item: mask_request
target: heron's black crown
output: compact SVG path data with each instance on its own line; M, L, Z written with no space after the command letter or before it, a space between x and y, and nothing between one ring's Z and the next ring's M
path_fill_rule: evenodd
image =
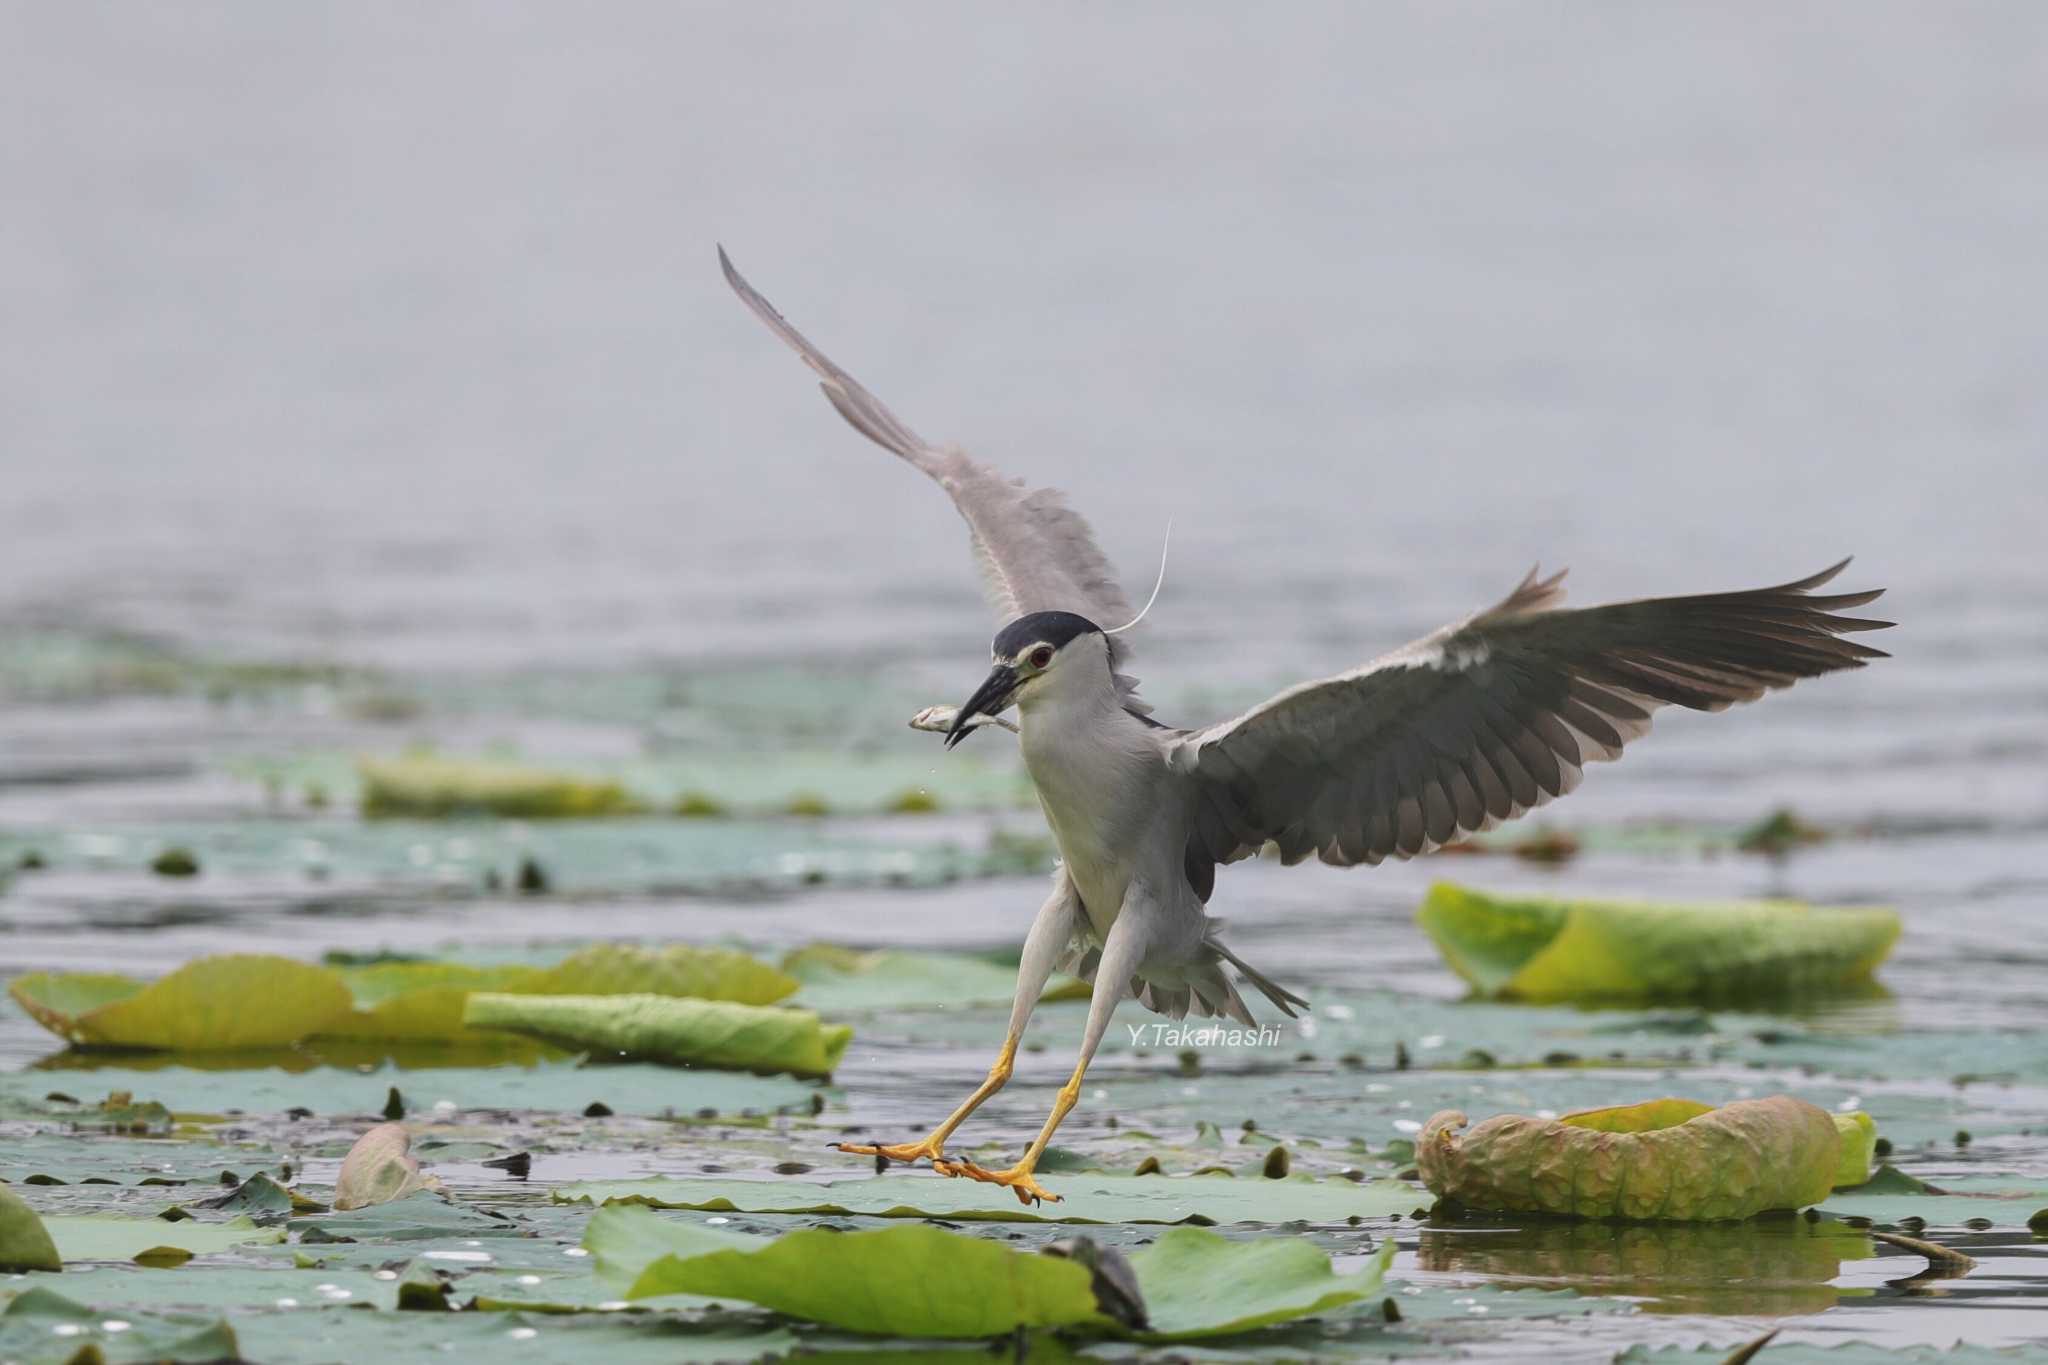
M1043 611L1027 614L1004 626L995 636L992 647L994 656L1000 659L1013 659L1035 644L1043 642L1060 649L1077 636L1090 633L1101 633L1101 628L1078 614L1062 611Z

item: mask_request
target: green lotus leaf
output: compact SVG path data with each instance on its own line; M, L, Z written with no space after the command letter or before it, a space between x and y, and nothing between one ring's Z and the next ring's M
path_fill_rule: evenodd
M1358 1182L1305 1178L1242 1180L1221 1176L1137 1176L1076 1172L1047 1176L1048 1186L1062 1201L1024 1207L1007 1189L962 1179L906 1174L828 1182L673 1178L564 1184L552 1192L558 1202L634 1203L711 1212L847 1215L1052 1223L1333 1222L1410 1213L1420 1200L1414 1185L1400 1181Z
M64 1262L134 1260L162 1250L178 1254L161 1258L169 1264L197 1255L217 1252L241 1245L283 1242L285 1229L259 1227L245 1215L226 1222L207 1222L190 1219L175 1222L153 1217L131 1217L111 1215L51 1217L43 1221Z
M638 813L645 808L619 784L506 761L451 758L428 754L360 759L361 807L364 817L446 818L455 816L488 815L521 819L588 818Z
M1150 1321L1145 1340L1183 1340L1240 1333L1342 1307L1378 1294L1397 1247L1392 1237L1384 1238L1377 1253L1357 1272L1336 1274L1327 1255L1308 1240L1295 1237L1234 1241L1205 1228L1175 1227L1130 1257Z
M0 1183L0 1272L51 1271L61 1270L61 1257L48 1231L37 1214L6 1185Z
M555 995L598 995L649 994L769 1006L795 993L799 984L795 978L738 950L680 945L652 948L629 944L597 944L579 950L554 967L545 970L532 986L533 993Z
M464 1018L468 1026L513 1032L565 1046L664 1064L822 1077L831 1074L852 1036L849 1026L823 1024L809 1011L642 994L537 996L483 993L470 996Z
M1774 901L1661 906L1631 903L1495 897L1447 882L1432 886L1416 916L1451 968L1483 996L1537 1001L1742 999L1820 991L1864 981L1886 957L1901 930L1896 912L1880 908L1812 908L1796 902Z
M627 1300L677 1294L745 1301L812 1322L859 1332L914 1337L988 1337L1024 1327L1079 1327L1123 1334L1098 1310L1088 1270L1078 1261L1042 1256L925 1223L848 1232L812 1228L767 1239L660 1218L643 1209L615 1205L594 1214L584 1236L599 1278ZM1298 1237L1235 1241L1201 1228L1175 1228L1129 1258L1150 1322L1143 1340L1173 1341L1238 1333L1339 1308L1378 1293L1395 1249L1390 1239L1361 1270L1337 1275L1325 1253Z
M1550 1120L1503 1114L1469 1128L1465 1114L1447 1110L1431 1117L1417 1142L1417 1165L1430 1191L1473 1208L1593 1218L1696 1221L1746 1218L1765 1211L1816 1204L1830 1195L1843 1144L1829 1113L1791 1097L1779 1096L1710 1108L1693 1102L1668 1099L1572 1114Z
M921 1224L848 1232L806 1228L770 1240L723 1234L663 1219L645 1209L613 1208L597 1212L584 1235L602 1275L620 1284L626 1299L681 1293L744 1300L803 1320L858 1332L909 1337L985 1338L1033 1327L1063 1327L1100 1323L1089 1272L1078 1264ZM647 1260L648 1251L666 1246L674 1248Z
M9 982L10 995L42 1025L78 1046L202 1051L290 1046L351 1009L350 993L333 970L277 956L236 954L200 958L151 983L98 974L64 975L34 973Z
M966 955L886 950L862 952L828 944L810 944L789 953L782 961L782 970L801 984L800 1004L822 1010L956 1008L977 1004L1006 1005L1015 997L1017 968ZM1042 994L1041 1001L1089 998L1090 987L1082 981L1061 977Z
M515 992L534 988L544 973L538 968L519 965L487 966L429 962L391 962L341 969L340 974L357 1006L326 1024L320 1032L324 1037L395 1039L459 1039L468 1034L461 1020L468 995L476 991Z

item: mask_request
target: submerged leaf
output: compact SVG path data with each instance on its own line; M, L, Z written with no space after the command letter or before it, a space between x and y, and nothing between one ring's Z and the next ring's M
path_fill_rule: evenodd
M1621 999L1679 1000L1752 997L1828 989L1863 980L1885 959L1901 929L1896 912L1874 908L1812 908L1796 902L1715 903L1667 906L1527 897L1497 898L1446 882L1429 891L1416 917L1454 971L1485 996L1542 1001Z
M61 1258L51 1237L38 1215L5 1184L0 1184L0 1272L56 1271L61 1269Z
M421 1172L418 1160L410 1155L410 1134L403 1124L391 1122L368 1129L351 1147L337 1177L332 1207L341 1212L392 1201L438 1183Z
M1829 1113L1787 1096L1734 1102L1714 1110L1690 1101L1670 1100L1591 1111L1550 1120L1504 1115L1487 1120L1460 1136L1468 1121L1463 1113L1447 1110L1431 1117L1418 1141L1417 1164L1430 1191L1474 1208L1597 1218L1699 1221L1746 1218L1758 1213L1819 1203L1830 1193L1842 1143Z
M808 1011L649 995L588 996L528 996L479 993L469 998L464 1021L472 1027L514 1032L563 1045L667 1064L826 1076L835 1068L852 1035L845 1025L824 1025Z
M61 975L35 973L12 980L9 991L40 1024L77 1045L195 1051L249 1049L291 1045L350 1009L350 994L335 971L279 956L237 954L199 958L153 983L97 974Z

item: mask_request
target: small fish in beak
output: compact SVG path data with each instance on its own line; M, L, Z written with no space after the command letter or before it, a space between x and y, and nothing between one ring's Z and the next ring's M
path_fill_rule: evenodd
M1017 668L1009 664L997 664L977 690L957 712L945 741L947 749L954 747L970 730L968 723L972 717L981 714L996 716L1009 705L1018 686Z

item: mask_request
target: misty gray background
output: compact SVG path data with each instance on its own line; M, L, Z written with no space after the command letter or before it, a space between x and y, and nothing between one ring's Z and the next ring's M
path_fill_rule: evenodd
M799 366L729 297L713 263L718 241L789 316L923 432L1073 494L1141 599L1170 515L1176 558L1140 658L1155 698L1238 697L1363 658L1504 592L1532 562L1572 565L1576 601L1779 582L1857 552L1846 586L1890 585L1892 664L1783 698L1737 723L1679 718L1664 771L1709 796L1729 773L1804 772L1851 809L1969 804L2026 827L2048 820L2048 555L2041 546L2048 411L2048 9L2035 4L1034 6L249 5L8 5L0 54L0 624L134 630L228 655L330 658L419 671L905 660L957 691L978 677L988 629L958 523L939 492L840 425Z

